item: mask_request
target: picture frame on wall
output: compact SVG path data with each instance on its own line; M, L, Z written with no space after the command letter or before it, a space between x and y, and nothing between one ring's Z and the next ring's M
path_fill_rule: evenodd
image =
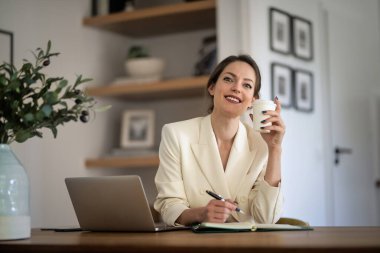
M272 97L273 99L276 95L277 96L281 102L282 107L287 108L293 107L292 106L292 85L293 81L292 68L284 64L278 63L272 63L271 66L271 83Z
M305 19L298 17L293 17L292 20L292 33L293 49L293 53L295 57L308 61L311 61L313 58L313 34L312 23L309 21Z
M304 70L296 69L298 70L294 70L294 101L295 109L304 112L312 112L314 109L314 90L313 75L311 72Z
M131 148L152 148L154 144L154 128L155 124L154 117L154 112L151 110L128 110L123 113L122 122L121 137L120 144L122 148L130 149Z
M291 16L287 13L281 10L271 7L269 10L269 14L270 36L270 46L271 50L279 53L286 54L291 54L292 47L291 42Z
M13 33L9 31L1 30L0 28L0 65L4 63L4 62L13 65L13 42L14 44L13 37Z

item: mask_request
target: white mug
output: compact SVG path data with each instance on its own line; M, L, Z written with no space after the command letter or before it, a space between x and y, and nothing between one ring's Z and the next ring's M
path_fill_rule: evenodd
M276 108L276 104L271 100L256 100L252 103L252 107L251 111L253 119L253 127L255 131L258 131L264 133L268 133L271 131L260 128L263 127L270 126L273 124L270 122L266 122L262 123L263 120L265 120L270 117L269 115L265 115L264 116L263 111L274 111Z

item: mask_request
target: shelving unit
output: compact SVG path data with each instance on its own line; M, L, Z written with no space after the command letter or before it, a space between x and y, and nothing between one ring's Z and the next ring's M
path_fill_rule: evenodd
M205 0L201 1L187 2L143 9L127 12L123 12L100 16L83 18L83 24L87 26L102 29L107 31L116 32L127 36L139 38L146 38L152 36L186 32L195 30L210 29L216 29L216 0ZM143 84L113 85L109 85L87 88L87 93L92 96L112 97L116 98L121 97L130 101L139 100L137 101L166 99L177 98L186 98L194 96L201 96L205 94L205 86L208 80L208 76L199 76L197 77L186 77ZM126 157L108 157L88 159L85 162L85 167L90 168L157 168L159 164L159 159L158 155L150 155L148 156Z
M88 168L126 168L130 167L137 168L149 168L147 167L157 168L159 164L159 159L158 155L149 155L151 156L127 157L108 157L92 159L87 159L85 162L85 166Z
M129 12L123 12L100 16L84 18L83 23L84 25L98 28L123 34L125 35L139 38L172 33L213 28L216 27L216 0L208 0L206 1L198 1L185 3L181 3L142 9Z
M121 97L126 98L129 100L140 100L165 99L186 97L197 96L204 94L206 84L208 80L208 76L200 76L198 77L193 77L174 79L150 83L144 84L131 84L125 85L121 84L115 85L110 85L95 87L90 87L86 90L89 95L94 96L106 96Z

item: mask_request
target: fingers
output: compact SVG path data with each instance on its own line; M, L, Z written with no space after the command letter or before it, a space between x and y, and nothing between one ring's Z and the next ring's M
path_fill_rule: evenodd
M206 217L206 221L224 223L227 219L231 213L233 211L236 209L236 205L228 201L215 200L211 200L206 207L207 212Z
M283 133L284 131L285 133L285 125L283 119L282 121L281 112L281 103L277 97L276 95L275 101L274 101L276 105L276 110L272 111L266 111L262 113L265 115L269 115L270 117L261 122L264 123L272 122L271 123L273 124L271 126L267 126L262 129L269 130L271 130Z
M276 112L280 113L282 108L281 103L279 100L277 96L276 95L274 102L276 105L276 110L274 111L278 111Z

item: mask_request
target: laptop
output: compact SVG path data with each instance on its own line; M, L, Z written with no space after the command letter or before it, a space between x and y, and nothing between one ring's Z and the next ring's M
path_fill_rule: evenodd
M111 176L66 178L65 181L76 215L80 226L82 230L93 231L116 231L153 232L174 230L187 229L187 227L175 226L168 226L164 224L155 224L140 177L136 175L129 175L127 176Z

